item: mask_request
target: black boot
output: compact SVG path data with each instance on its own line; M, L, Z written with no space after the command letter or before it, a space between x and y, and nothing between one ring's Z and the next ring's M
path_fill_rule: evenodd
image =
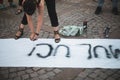
M115 7L112 9L112 13L115 15L118 15L119 11L118 13L118 9L119 8Z
M101 13L102 9L102 7L97 7L95 13L97 15L99 15Z

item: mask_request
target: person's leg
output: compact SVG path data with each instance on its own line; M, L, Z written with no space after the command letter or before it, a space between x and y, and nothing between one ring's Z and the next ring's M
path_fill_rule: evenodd
M19 8L18 9L22 10L22 4L23 0L19 0L19 4L18 2Z
M32 15L33 15L36 9L36 4L35 0L26 0L23 5L23 8L27 18L28 25L30 29L31 33L30 38L32 41L36 40L35 36L37 35L38 37L38 35L39 34L35 33L32 19Z
M118 0L112 0L113 5L113 9L112 10L113 14L118 15Z
M54 32L55 36L54 34L55 38L55 42L58 43L60 40L60 36L58 32L59 28L58 29L59 22L58 24L58 19L56 11L56 7L55 3L56 5L55 0L45 0L46 2L47 7L49 16L50 18L51 24L53 28Z
M27 25L27 23L31 31L30 39L32 40L36 40L34 39L35 35L39 35L34 32L34 28L32 19L32 15L33 15L36 9L36 2L35 4L34 0L27 0L25 1L23 6L24 10L25 13L21 22L20 28L24 29L23 28L25 27L21 25ZM21 34L17 35L18 36L18 38L21 37ZM20 30L19 31L20 33ZM21 33L22 33L22 32L21 31Z
M32 15L30 15L26 14L27 18L28 24L29 27L31 32L30 39L31 40L33 41L36 40L36 37L34 37L40 35L36 33L34 29L32 18Z
M19 1L18 5L21 6L22 6L22 4L23 0L19 0Z
M39 4L37 5L38 7L38 11L37 24L36 33L38 33L39 34L41 27L43 23L44 10L44 0L41 0Z
M49 16L50 18L51 23L52 27L57 27L58 25L58 20L56 10L55 0L45 0L46 2L47 7Z
M15 39L17 39L21 37L23 35L24 25L27 25L27 23L30 28L31 32L30 39L33 40L34 40L34 38L35 34L32 20L32 16L27 14L24 14L23 18L22 19L21 23L19 27L19 29L16 34L15 37Z
M16 8L16 6L14 2L12 1L14 0L8 0L10 7Z
M104 2L104 0L98 0L98 5L96 9L95 14L97 15L101 13Z
M24 25L27 25L28 23L27 18L25 13L22 19L21 23L17 32L15 35L15 39L18 39L23 35Z
M23 25L27 25L28 23L26 14L24 12L24 15L21 22Z
M104 1L105 0L98 0L98 7L103 7Z
M30 38L32 41L36 40L35 35L39 35L36 33L35 33L32 19L32 16L25 13L22 19L21 23L19 27L19 30L17 32L15 36L15 39L18 39L23 35L24 25L27 25L27 23L29 27L31 32Z
M0 0L0 10L6 9L5 5L3 4L3 0Z
M21 13L22 13L22 4L23 0L19 0L18 4L19 6L15 14L17 15Z

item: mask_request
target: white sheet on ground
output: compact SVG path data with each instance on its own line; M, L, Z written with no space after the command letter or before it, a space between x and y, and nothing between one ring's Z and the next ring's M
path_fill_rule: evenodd
M61 42L59 43L55 43L53 39L38 39L38 40L33 42L26 38L23 38L18 40L10 39L0 39L0 67L50 67L69 68L114 68L120 68L120 40L118 39L61 39ZM31 53L31 55L27 55ZM95 57L95 53L97 54ZM91 53L91 57L90 55Z

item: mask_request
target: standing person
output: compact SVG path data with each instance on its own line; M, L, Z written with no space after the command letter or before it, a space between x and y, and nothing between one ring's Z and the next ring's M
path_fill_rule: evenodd
M59 27L58 26L59 25L59 22L58 21L57 13L56 13L56 3L55 0L45 0L46 3L47 9L48 10L48 14L49 14L50 20L51 21L51 25L54 31L54 38L55 38L55 42L58 43L60 42ZM36 30L40 30L40 27L38 27L38 26L41 26L41 16L38 17L38 25L37 26L39 29ZM40 17L40 18L39 17ZM38 32L39 32L39 31Z
M58 43L60 42L60 37L58 29L59 30L58 24L59 26L58 19L56 11L56 4L55 0L45 0L47 7L49 16L50 18L52 28L53 26L54 34L55 42Z
M7 7L4 5L4 1L2 0L0 0L0 9L5 9ZM12 1L14 0L8 0L9 4L10 7L15 8L16 6L14 2Z
M39 1L33 0L23 0L23 8L25 13L24 14L23 18L19 27L19 29L16 34L15 36L15 40L16 39L20 38L23 34L24 26L28 24L29 27L31 32L30 39L31 40L33 41L37 39L39 34L40 28L41 26L43 21L42 17L43 18L44 4L44 0L37 0ZM40 20L39 24L40 26L37 26L36 32L34 29L32 18L32 16L36 9L36 6L39 10L38 11L39 14L38 19Z
M112 12L114 15L118 15L118 0L111 0L112 2L112 3L113 9L112 7ZM98 7L96 9L95 14L98 15L102 12L102 8L104 3L104 0L98 0Z
M11 7L15 8L16 6L16 4L12 1L14 0L8 0L10 7Z
M34 32L33 25L30 21L31 21L31 18L27 15L28 16L24 15L24 16L18 31L16 34L16 39L20 38L23 34L23 29L25 24L26 26L27 22L30 28L32 33L30 37L30 39L34 41L35 40L37 39L40 31L40 29L42 25L43 19L43 14L44 8L43 4L44 6L44 1L41 1L41 4L39 6L41 7L38 7L39 11L38 19L36 32ZM53 26L54 34L55 41L56 43L60 42L60 36L58 30L59 30L58 25L59 25L57 16L56 9L55 0L45 0L47 7L49 16L50 18L52 28Z
M3 0L0 0L0 10L5 9L5 5L3 4Z
M19 0L18 4L19 6L16 12L16 15L20 14L20 12L21 14L23 10L22 9L22 4L23 0Z

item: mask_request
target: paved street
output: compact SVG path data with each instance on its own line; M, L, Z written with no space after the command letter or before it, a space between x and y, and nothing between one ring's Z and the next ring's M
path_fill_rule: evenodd
M106 26L109 26L110 28L109 38L118 39L120 39L120 34L119 36L120 30L120 15L115 15L114 16L111 12L112 8L111 3L109 0L106 0L105 4L104 5L102 14L98 15L95 15L94 12L96 8L97 4L97 2L95 2L92 0L56 0L57 2L56 6L59 20L60 25L58 26L61 28L64 26L70 25L74 25L78 26L82 25L82 24L85 19L88 21L88 25L87 32L79 36L73 37L68 37L60 36L63 38L68 38L87 39L102 38L103 40L104 36L103 33ZM95 68L91 69L85 68L80 68L76 69L72 68L51 68L33 67L1 67L0 70L0 80L120 80L120 70L118 69L105 69ZM4 39L5 38L14 38L19 25L23 15L23 13L19 15L15 15L16 8L10 8L9 6L5 9L7 10L0 10L0 38ZM39 38L53 38L54 35L53 32L50 22L46 7L45 6L44 22L40 32ZM29 30L28 26L25 26L23 38L29 38L30 34L30 30ZM36 25L36 23L37 11L33 16L34 21L34 25ZM119 2L119 14L120 14L120 0ZM18 3L15 0L16 4Z

